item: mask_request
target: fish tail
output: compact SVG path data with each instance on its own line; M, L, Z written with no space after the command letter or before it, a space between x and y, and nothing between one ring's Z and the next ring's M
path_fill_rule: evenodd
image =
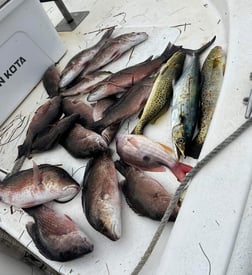
M182 48L184 52L185 52L190 55L200 55L202 53L209 47L213 44L216 38L216 36L214 36L211 40L198 49L194 50L185 48Z
M198 159L202 148L203 144L201 144L193 142L191 146L190 147L190 148L187 153L187 155L195 159Z
M115 28L115 26L113 26L109 28L103 35L101 39L101 40L110 38L110 37L112 34Z
M18 146L18 155L16 159L16 160L22 157L23 156L28 156L30 154L31 148L31 144L26 142L22 143L24 144Z
M100 122L101 121L96 121L94 122L89 124L85 127L88 128L90 130L91 130L99 134L103 133L102 132L106 127L103 126Z
M177 163L173 168L172 166L171 170L178 180L178 181L182 182L185 178L186 174L192 169L192 166L179 162L177 162Z
M127 172L129 167L126 163L121 160L118 160L114 162L115 164L116 169L123 175L125 175Z
M181 46L177 46L169 42L167 46L161 55L161 59L165 62L167 60L176 52L183 47Z

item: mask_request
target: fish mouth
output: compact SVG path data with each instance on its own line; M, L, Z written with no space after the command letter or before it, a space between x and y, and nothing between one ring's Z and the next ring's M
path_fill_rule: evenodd
M76 185L72 185L66 186L62 189L63 192L67 192L67 194L63 194L62 197L61 197L55 200L58 202L64 203L70 201L78 194L80 190L80 185L79 187L76 183Z
M175 149L174 151L176 160L178 161L180 158L181 155L184 159L185 157L185 149L184 145L183 147L176 144L175 143L174 149Z
M119 223L115 222L110 225L109 230L105 230L104 233L108 238L114 241L116 241L120 239L121 235L121 225Z

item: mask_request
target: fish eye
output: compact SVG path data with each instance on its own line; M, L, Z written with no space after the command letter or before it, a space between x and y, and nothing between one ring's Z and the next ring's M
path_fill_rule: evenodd
M177 141L178 144L184 144L185 142L184 138L179 138Z

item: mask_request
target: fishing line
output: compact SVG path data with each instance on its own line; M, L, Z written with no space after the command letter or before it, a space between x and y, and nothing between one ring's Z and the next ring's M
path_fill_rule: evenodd
M187 174L185 178L176 190L176 191L170 202L160 223L151 241L144 254L131 274L132 275L138 275L141 270L147 261L155 247L171 215L181 196L183 192L187 186L190 180L213 158L221 151L242 134L252 123L252 117L247 120L236 130L225 139L211 151L201 160L197 163L195 167Z

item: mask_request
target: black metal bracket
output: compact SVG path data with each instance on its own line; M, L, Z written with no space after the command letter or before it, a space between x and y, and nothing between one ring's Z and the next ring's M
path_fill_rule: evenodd
M64 17L59 24L55 27L58 32L69 32L74 30L85 18L89 13L89 11L85 11L77 12L70 13L62 0L40 0L41 3L46 2L55 2L55 3Z

